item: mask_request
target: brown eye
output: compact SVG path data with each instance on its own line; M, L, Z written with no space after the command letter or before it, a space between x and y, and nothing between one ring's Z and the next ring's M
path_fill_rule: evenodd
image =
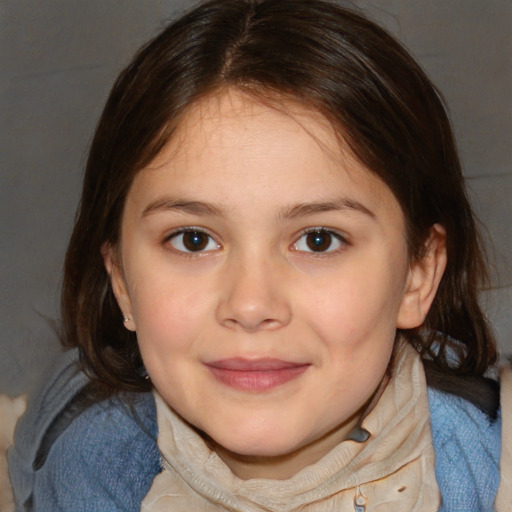
M318 253L335 251L343 246L344 242L343 237L336 233L325 229L318 229L303 234L294 245L294 249L303 252L313 252Z
M327 250L331 247L332 241L332 236L330 233L321 231L317 232L310 233L306 235L306 241L307 245L312 251L317 252L323 252Z
M192 230L188 231L184 231L176 233L169 239L169 242L174 249L183 252L199 252L207 250L213 250L219 248L219 245L206 233L201 231Z
M187 250L192 251L199 251L204 249L207 245L209 237L203 233L199 232L188 232L183 234L183 244Z

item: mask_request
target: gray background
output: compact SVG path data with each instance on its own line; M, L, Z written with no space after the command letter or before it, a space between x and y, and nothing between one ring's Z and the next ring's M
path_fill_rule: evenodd
M0 0L0 245L0 319L2 327L0 341L0 391L15 395L30 388L60 349L54 327L58 319L58 294L63 257L79 195L81 174L93 129L114 78L140 44L158 32L168 18L192 3L179 0ZM488 230L488 245L493 247L494 289L482 295L489 315L506 352L512 350L512 2L508 0L367 0L353 2L390 29L411 50L443 92L449 104L475 208Z

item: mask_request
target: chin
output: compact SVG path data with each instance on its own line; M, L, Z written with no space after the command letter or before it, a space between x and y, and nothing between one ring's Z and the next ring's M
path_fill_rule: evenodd
M301 448L305 443L295 441L288 436L280 436L276 438L275 434L276 430L274 429L273 434L264 436L260 433L256 436L252 437L228 434L225 438L221 436L216 438L210 437L216 446L234 455L238 455L244 457L264 458L279 457L287 455Z

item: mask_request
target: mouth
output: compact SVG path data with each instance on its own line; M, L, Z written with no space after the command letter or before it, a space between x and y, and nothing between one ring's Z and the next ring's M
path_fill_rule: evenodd
M310 364L307 364L285 361L277 359L267 359L249 360L241 358L231 358L205 363L205 365L216 379L223 384L227 386L241 391L252 392L261 392L273 389L297 378L309 368Z

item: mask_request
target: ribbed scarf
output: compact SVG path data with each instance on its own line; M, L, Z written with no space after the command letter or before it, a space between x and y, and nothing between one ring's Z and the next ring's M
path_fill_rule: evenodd
M252 479L243 480L235 476L215 452L210 449L201 436L169 408L155 391L159 432L158 443L162 456L164 469L156 478L141 507L142 512L212 512L216 511L251 512L334 512L347 511L436 512L440 505L440 495L435 476L435 461L429 419L429 407L423 366L415 350L405 343L396 354L392 375L375 406L363 419L360 426L371 434L365 442L347 440L342 442L316 463L303 469L287 480Z

